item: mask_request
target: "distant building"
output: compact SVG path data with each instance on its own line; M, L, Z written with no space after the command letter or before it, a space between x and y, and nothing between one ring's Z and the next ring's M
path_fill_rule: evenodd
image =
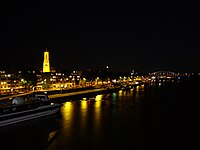
M73 88L79 86L79 84L81 76L81 71L74 71L72 72L56 72L46 73L38 74L38 78L37 87L35 87L39 90L44 89L66 89Z
M44 53L43 69L43 73L50 72L51 71L50 68L49 53L47 50L47 48L45 52Z
M6 93L10 93L22 91L24 89L24 85L23 83L24 81L18 77L19 76L14 73L9 72L9 73L6 71L0 71L0 94Z

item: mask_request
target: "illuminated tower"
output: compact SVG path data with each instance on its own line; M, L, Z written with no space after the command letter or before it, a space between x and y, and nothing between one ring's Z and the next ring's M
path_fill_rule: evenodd
M46 72L50 72L50 68L49 55L49 51L48 53L47 48L45 52L44 53L43 69L44 74Z

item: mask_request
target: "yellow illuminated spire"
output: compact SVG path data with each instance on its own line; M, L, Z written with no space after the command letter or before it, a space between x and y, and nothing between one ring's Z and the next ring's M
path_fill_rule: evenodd
M50 66L49 57L49 53L47 49L47 47L45 52L44 53L43 69L43 72L50 72Z

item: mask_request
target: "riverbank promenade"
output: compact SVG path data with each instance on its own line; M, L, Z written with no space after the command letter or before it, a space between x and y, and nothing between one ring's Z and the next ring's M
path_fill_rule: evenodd
M86 88L71 89L65 90L52 90L46 91L48 90L42 91L35 91L38 92L43 92L47 93L48 97L53 101L53 100L61 98L65 98L70 97L70 98L83 95L90 94L96 94L104 92L110 92L120 90L120 87L112 88L100 88L88 87ZM26 92L26 93L10 95L2 97L0 97L0 101L9 101L16 97L22 97L27 98L31 97L31 95L35 92Z

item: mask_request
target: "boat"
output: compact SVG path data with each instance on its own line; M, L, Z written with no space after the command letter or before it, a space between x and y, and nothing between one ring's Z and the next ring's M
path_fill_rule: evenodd
M96 101L96 98L95 97L91 97L90 96L89 101Z
M17 123L45 116L57 113L58 112L59 112L62 105L57 103L51 103L51 102L47 95L43 93L36 93L38 94L34 94L33 97L28 98L30 99L26 99L23 97L17 97L9 101L0 102L0 127Z

